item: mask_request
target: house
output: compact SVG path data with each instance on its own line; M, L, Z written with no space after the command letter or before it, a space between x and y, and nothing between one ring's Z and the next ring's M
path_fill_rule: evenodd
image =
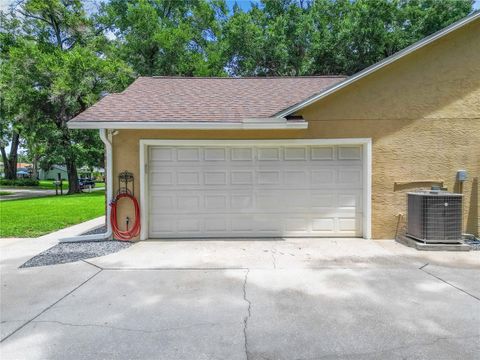
M17 172L17 177L20 178L28 178L31 176L32 170L32 164L26 163L17 162L16 166ZM4 163L0 161L0 178L3 178L5 175Z
M61 179L64 180L68 180L68 174L66 166L60 165L53 165L47 170L40 169L39 172L39 180L58 180L58 174L60 174Z
M393 238L406 219L406 191L438 185L464 194L464 231L478 234L479 206L478 176L480 171L480 13L475 13L351 77L208 78L140 77L122 93L110 94L69 122L69 127L79 129L99 129L107 145L107 174L112 170L113 192L119 190L118 173L131 170L135 178L134 193L140 203L142 226L140 238L241 237L279 236ZM455 179L459 169L467 170L469 177L463 184ZM119 220L130 214L124 204L119 204Z
M77 170L80 178L85 178L94 180L99 181L103 181L105 176L105 171L103 168L97 167L93 167L83 166Z

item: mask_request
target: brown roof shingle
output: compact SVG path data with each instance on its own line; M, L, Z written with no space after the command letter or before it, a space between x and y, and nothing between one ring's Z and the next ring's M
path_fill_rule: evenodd
M128 121L157 122L183 121L240 122L244 119L271 117L278 112L322 91L326 88L343 80L343 76L324 76L320 77L286 77L242 78L196 78L174 77L140 77L121 93L108 95L70 121L73 122L119 122Z

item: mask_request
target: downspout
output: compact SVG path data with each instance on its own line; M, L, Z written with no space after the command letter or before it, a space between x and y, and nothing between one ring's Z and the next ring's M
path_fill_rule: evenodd
M113 190L113 164L111 136L111 132L107 134L107 129L99 129L100 138L103 142L105 146L106 154L106 173L107 177L106 192L106 201L107 205L106 214L106 220L107 230L105 233L101 234L83 235L59 239L60 243L68 242L99 241L101 241L111 238L112 234L112 228L110 220L110 216L111 210L110 204L112 200Z

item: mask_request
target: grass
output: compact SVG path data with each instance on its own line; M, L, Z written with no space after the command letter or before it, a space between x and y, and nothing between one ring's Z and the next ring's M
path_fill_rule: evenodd
M53 181L51 180L41 180L40 179L38 188L41 189L55 189L55 186ZM67 189L68 191L68 181L63 181L62 183L63 189Z
M77 194L68 196L53 196L37 198L4 201L0 202L0 237L36 237L76 224L95 218L104 214L105 208L105 199L103 191L95 191L97 192Z
M40 183L38 187L40 189L55 189L55 186L52 180L39 180ZM105 183L101 182L97 182L95 185L95 188L105 187ZM63 181L62 185L63 187L63 189L67 189L68 191L68 181Z
M0 196L10 195L13 193L6 191L0 191Z

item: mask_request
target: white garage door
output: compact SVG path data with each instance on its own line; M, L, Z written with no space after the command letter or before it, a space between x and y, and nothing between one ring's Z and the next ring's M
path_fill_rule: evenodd
M149 147L148 187L149 215L149 238L221 237L332 236L362 236L362 185L363 181L362 146L297 146L261 145L210 146L161 146Z

